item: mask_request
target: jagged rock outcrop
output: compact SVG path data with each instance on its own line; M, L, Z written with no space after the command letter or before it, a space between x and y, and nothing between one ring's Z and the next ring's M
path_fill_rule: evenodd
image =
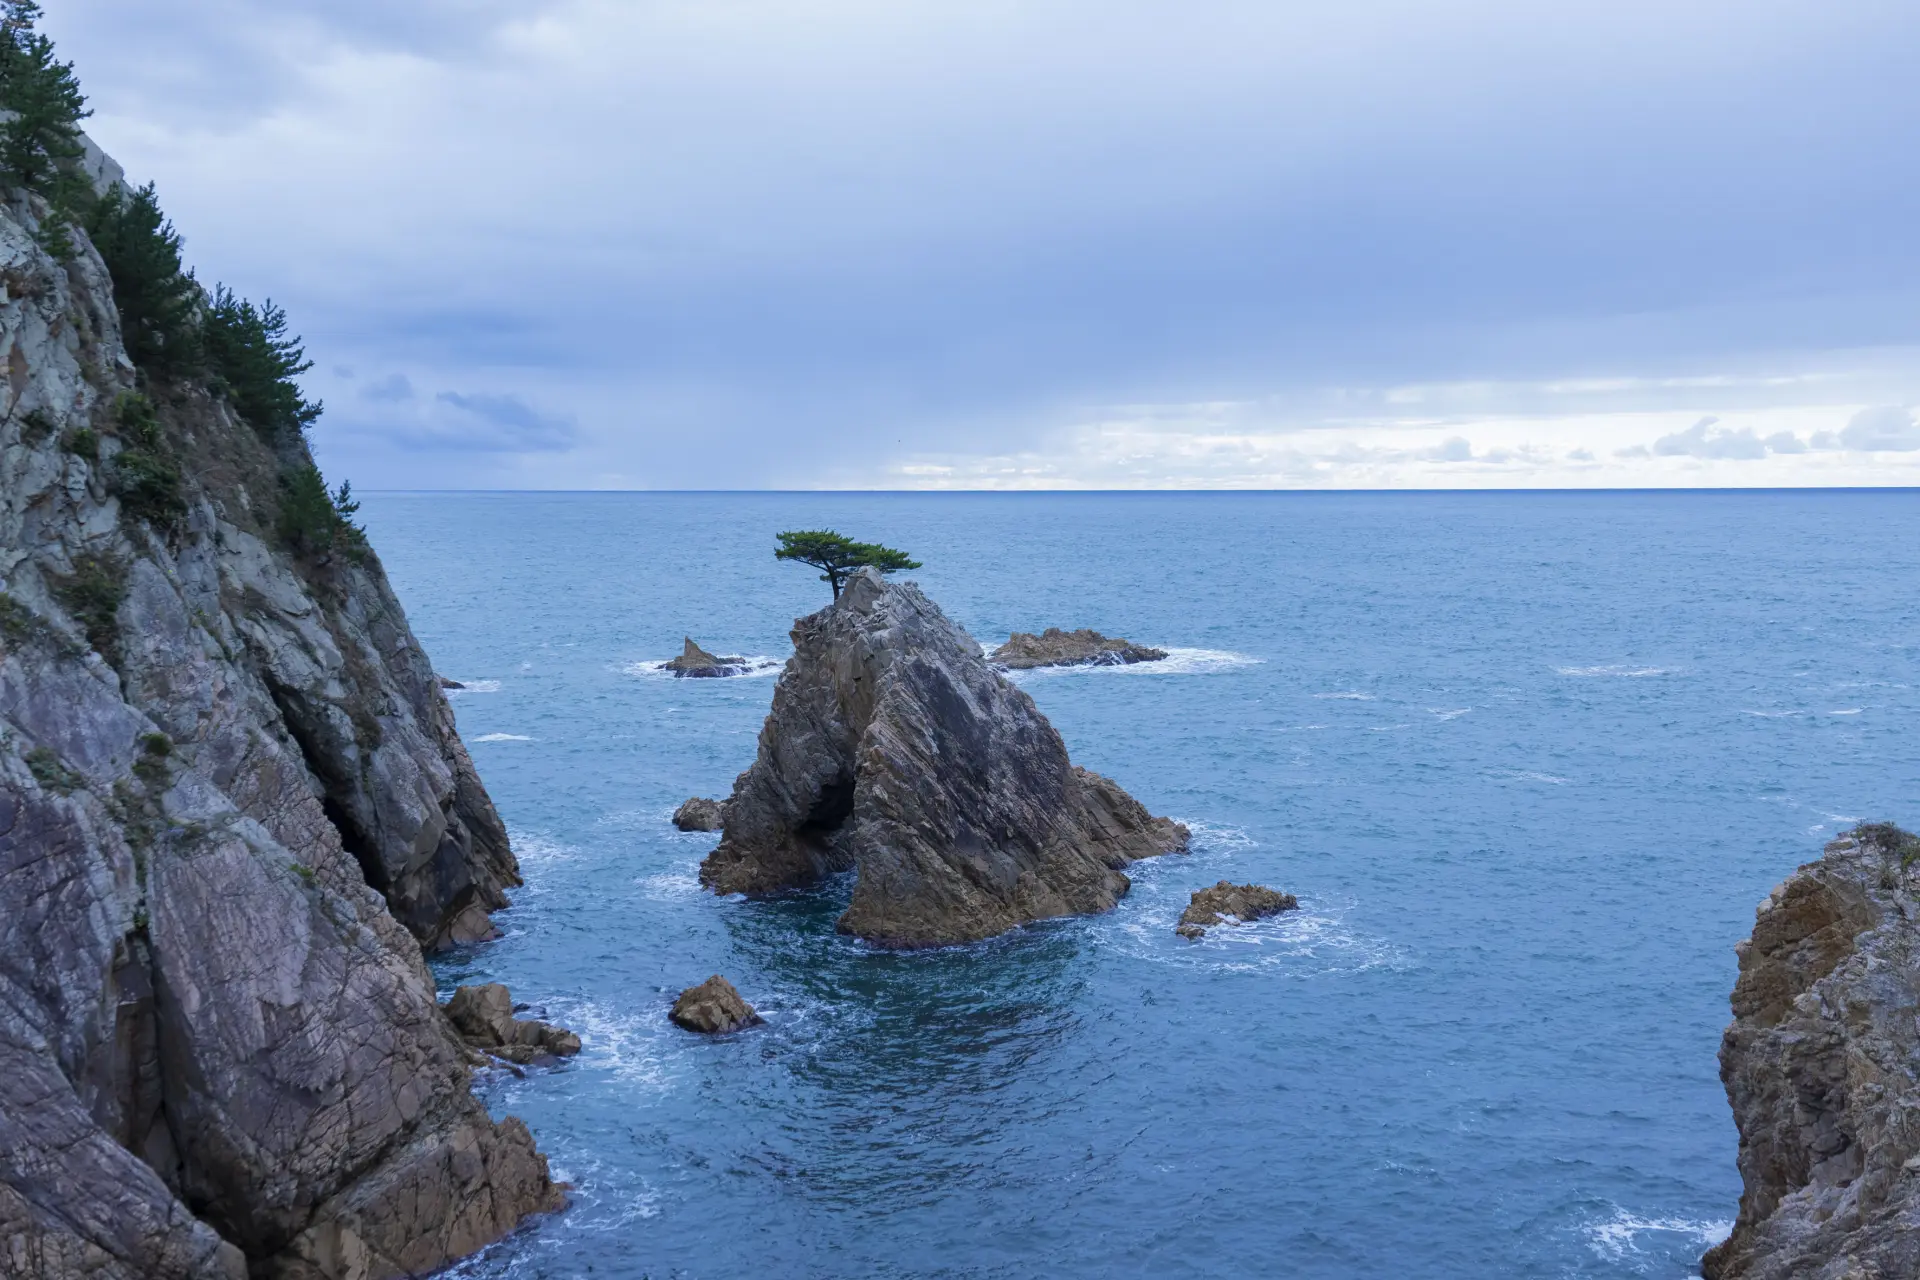
M1920 1273L1920 839L1887 825L1868 825L1829 843L1821 860L1801 867L1760 905L1751 939L1738 946L1739 974L1732 996L1733 1018L1720 1050L1721 1075L1740 1135L1738 1161L1744 1188L1734 1232L1702 1260L1706 1280L1892 1280Z
M1125 639L1107 637L1091 629L1064 631L1056 627L1047 629L1039 635L1016 632L990 655L989 660L995 665L1014 670L1067 665L1125 665L1166 659L1167 651L1133 644Z
M708 652L686 636L682 655L665 663L663 669L671 672L677 677L714 678L738 675L747 669L747 659L737 656L721 657Z
M1190 940L1199 940L1210 927L1225 923L1241 924L1298 908L1297 897L1259 885L1235 885L1224 879L1212 886L1194 892L1176 927L1176 933Z
M686 1030L704 1034L722 1034L760 1023L762 1019L726 978L716 974L704 982L683 991L677 998L669 1013L669 1019Z
M135 387L104 264L76 228L72 260L55 262L36 242L37 196L0 205L0 854L0 1270L11 1277L357 1279L428 1272L561 1202L524 1124L493 1121L471 1092L467 1053L438 1008L421 949L489 936L488 913L519 878L504 830L467 756L433 672L372 553L298 557L284 548L281 477L308 460L303 440L265 440L201 385L148 387L153 407L125 398Z
M507 986L495 983L458 987L445 1007L448 1018L466 1043L486 1055L522 1065L578 1054L582 1045L577 1033L541 1020L515 1018L515 1008Z
M726 803L702 797L691 797L676 809L671 819L673 825L680 831L717 832L723 828L726 810Z
M1169 819L1153 817L1113 781L1073 766L1058 734L1026 694L987 665L977 644L910 583L891 583L863 568L830 607L795 622L795 654L781 676L753 766L739 778L727 807L722 841L701 866L701 881L718 892L767 893L805 884L838 869L859 872L840 929L888 946L917 946L977 940L1039 918L1110 910L1130 885L1120 868L1137 859L1185 848L1188 831Z

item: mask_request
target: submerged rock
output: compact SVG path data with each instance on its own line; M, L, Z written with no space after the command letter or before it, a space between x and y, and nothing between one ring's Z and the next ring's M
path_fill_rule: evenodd
M459 987L444 1008L451 1023L469 1045L497 1058L524 1065L547 1059L576 1055L582 1046L578 1035L569 1030L540 1020L515 1018L512 998L503 983Z
M741 674L748 669L747 659L738 656L722 657L708 652L686 636L682 655L664 664L664 669L679 677L714 678Z
M873 570L860 570L832 605L795 623L795 655L780 678L752 767L739 778L726 810L723 839L701 867L701 882L720 893L762 894L808 884L835 870L857 869L857 881L839 929L891 947L974 941L1035 919L1111 909L1130 885L1121 868L1136 859L1185 849L1187 828L1149 813L1111 780L1072 765L1060 737L1028 696L987 664L977 644L910 583L889 583Z
M120 1280L223 1276L326 1280L431 1273L562 1202L525 1124L493 1119L472 1092L468 1056L440 1010L421 950L484 937L518 874L505 831L457 735L451 709L374 552L335 527L331 551L290 535L281 511L286 479L311 463L297 431L271 440L236 415L235 402L189 377L140 399L105 264L78 228L65 262L45 253L29 199L0 205L0 331L8 335L9 377L0 381L0 1073L0 1275Z
M703 797L693 797L684 802L672 815L672 823L678 830L706 832L718 831L723 828L727 803Z
M1224 923L1241 924L1298 908L1297 897L1259 885L1235 885L1223 879L1214 886L1193 892L1176 928L1178 935L1197 941L1208 928Z
M671 1021L685 1029L704 1034L721 1034L760 1023L761 1019L727 979L716 973L704 982L683 991L676 1000L669 1014Z
M1734 1016L1720 1047L1720 1072L1740 1135L1738 1162L1744 1186L1734 1232L1701 1261L1706 1280L1786 1280L1790 1277L1907 1277L1920 1275L1920 1008L1920 839L1886 824L1859 827L1830 843L1819 861L1802 866L1760 905L1751 939L1738 945L1739 973L1731 999Z
M440 675L436 675L436 679L440 688L444 690L458 690L466 688L465 683Z
M1164 650L1135 645L1124 639L1107 637L1089 628L1067 632L1055 627L1038 634L1016 632L990 655L989 661L1003 667L1016 670L1065 665L1124 665L1165 659L1169 654Z

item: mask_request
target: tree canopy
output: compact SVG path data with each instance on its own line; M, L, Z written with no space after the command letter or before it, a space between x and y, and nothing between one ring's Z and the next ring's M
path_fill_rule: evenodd
M0 107L13 115L0 125L0 174L8 183L46 194L61 174L83 155L77 122L89 115L71 63L57 61L52 40L35 29L41 12L35 0L5 0L0 3Z
M857 542L830 530L780 532L777 536L780 544L775 553L776 560L800 562L821 569L821 580L829 582L836 600L846 578L861 567L872 567L884 574L923 567L904 552L878 544Z

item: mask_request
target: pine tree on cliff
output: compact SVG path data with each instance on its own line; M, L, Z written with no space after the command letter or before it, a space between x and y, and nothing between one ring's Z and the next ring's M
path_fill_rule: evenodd
M47 194L64 172L84 155L77 123L89 115L71 63L58 62L51 39L35 30L41 12L35 0L5 0L0 5L0 107L13 115L0 126L0 175L10 184Z
M196 371L203 357L198 313L203 295L197 282L181 261L182 239L160 209L152 183L129 194L117 186L98 200L87 218L87 233L107 266L114 283L114 298L121 317L123 343L134 364L151 375L178 377Z
M295 379L312 367L297 336L288 336L285 312L269 299L259 308L219 285L206 316L203 334L205 356L239 416L269 441L294 439L320 417L322 404L305 399Z
M884 574L923 567L904 552L878 544L857 542L829 530L780 532L777 536L780 544L775 553L777 560L801 562L823 570L820 580L829 582L836 600L846 578L861 567L872 567Z

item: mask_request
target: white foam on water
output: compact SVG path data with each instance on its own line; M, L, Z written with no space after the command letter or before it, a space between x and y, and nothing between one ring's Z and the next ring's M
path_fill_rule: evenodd
M443 690L448 698L467 694L484 694L497 693L501 687L501 681L494 679L481 679L462 682L462 687Z
M1341 700L1372 701L1377 700L1375 696L1364 692L1343 691L1318 693L1312 695L1315 699L1328 700Z
M698 879L698 862L691 862L672 870L640 878L638 882L649 900L666 902L687 900L701 895L702 889Z
M1743 709L1743 714L1755 717L1768 719L1796 717L1804 713L1796 710L1772 711L1766 711L1750 709Z
M1235 853L1256 847L1258 843L1245 829L1225 824L1218 824L1198 819L1173 819L1188 828L1190 835L1190 848L1195 852L1216 852ZM1156 864L1143 862L1143 867Z
M477 743L492 742L531 742L537 740L529 736L500 732L495 732L478 736L471 740Z
M1386 732L1403 729L1407 729L1413 727L1409 724L1405 723L1397 723L1397 724L1374 726L1369 726L1369 731L1376 732Z
M1727 1238L1733 1227L1732 1219L1694 1219L1675 1217L1643 1217L1617 1207L1612 1216L1603 1221L1588 1223L1580 1229L1587 1237L1590 1249L1604 1261L1621 1262L1643 1252L1642 1237L1651 1235L1676 1236L1691 1250L1703 1251Z
M1215 674L1264 663L1264 659L1231 651L1194 648L1168 647L1167 658L1126 664L1081 664L1050 666L1002 672L1010 679L1018 683L1030 678L1052 678L1070 675L1119 675L1134 676Z
M1470 713L1471 707L1455 709L1428 708L1429 712L1444 722Z
M1513 781L1538 782L1556 785L1564 785L1570 782L1569 778L1537 771L1511 770L1496 773L1491 776Z
M1591 667L1556 667L1555 671L1561 675L1579 677L1615 677L1638 678L1673 674L1676 670L1672 668L1611 664Z
M1835 716L1848 716L1862 714L1862 708L1853 708L1851 709L1831 710L1827 714Z
M754 655L742 658L745 668L728 677L682 677L668 669L668 663L675 659L641 660L630 663L620 668L625 674L645 678L681 680L691 685L698 685L719 680L760 678L776 674L785 666L785 661L761 655Z
M601 1074L623 1081L643 1084L662 1092L673 1082L668 1051L672 1046L672 1035L683 1035L666 1019L665 1008L619 1009L588 999L557 997L544 1001L548 1020L575 1031L581 1038L582 1051L569 1061L569 1069Z

